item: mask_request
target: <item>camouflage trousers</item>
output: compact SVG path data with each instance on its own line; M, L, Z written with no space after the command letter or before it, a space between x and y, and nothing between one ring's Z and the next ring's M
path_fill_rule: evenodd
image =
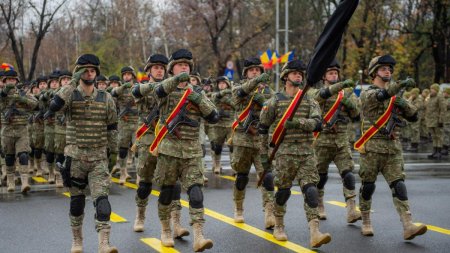
M219 127L213 126L211 127L210 128L210 133L209 137L211 142L213 142L217 145L223 146L223 145L230 137L232 132L230 127Z
M55 136L54 125L46 125L44 128L44 133L45 137L44 148L47 153L55 153L55 144L54 140Z
M448 146L450 146L450 123L444 123L444 136L443 145Z
M76 159L72 159L71 166L71 177L83 179L87 179L91 197L94 202L98 197L103 196L108 196L111 183L110 175L108 169L108 163L106 157L104 159L96 161L85 161ZM82 190L75 186L69 188L70 195L75 196L86 195L87 190L88 188ZM95 223L95 227L97 232L102 229L109 228L111 227L108 221L100 221L96 219ZM82 224L83 217L79 216L77 217L70 215L71 226L77 226Z
M431 127L429 128L428 128L430 133L431 133L432 140L433 146L434 147L442 148L443 142L443 128L441 127Z
M181 186L186 190L195 185L204 185L202 161L201 163L201 157L187 158L178 158L163 154L159 154L157 158L157 162L155 174L155 181L160 187L169 186L175 186L178 180L181 182ZM189 210L191 219L191 223L204 223L204 208L192 208L190 205ZM160 220L168 220L170 217L170 213L173 207L172 204L164 205L158 202L158 213Z
M386 181L389 185L397 180L405 180L404 166L404 162L403 157L401 153L395 154L388 154L380 153L369 152L361 154L359 175L361 179L362 183L369 182L376 182L377 176L380 171ZM402 201L395 197L393 197L393 201L396 208L399 213L404 211L408 211L409 209L408 201ZM359 195L360 205L360 211L369 211L371 207L372 200L365 200L360 193Z
M234 150L231 154L231 166L234 171L238 174L243 174L248 175L250 171L252 165L254 165L257 175L261 175L264 170L262 166L260 154L260 150L252 148L240 146L234 146ZM268 202L272 202L274 197L274 191L267 191L264 187L260 187L261 192L262 196L262 206L264 207ZM245 189L241 191L234 186L233 189L233 197L234 201L240 201L245 199Z
M328 174L328 169L331 162L335 163L341 176L343 175L343 173L348 171L353 172L354 164L350 147L348 143L340 147L334 146L335 147L327 146L316 146L315 151L316 156L318 164L317 163L318 174ZM356 197L355 189L348 189L343 184L343 194L346 200L352 198ZM319 190L319 195L322 196L324 195L324 188Z
M420 135L421 137L425 137L428 138L429 134L429 130L427 126L426 125L426 121L424 116L420 117L419 116L420 128Z
M136 122L126 122L122 120L120 120L118 125L119 133L119 148L129 148L135 141L135 133L138 127Z
M54 152L57 154L64 154L64 149L66 145L66 136L65 134L55 133L54 138Z
M13 155L17 158L19 154L24 152L29 154L31 151L28 135L27 125L13 125L15 126L7 125L3 125L1 131L1 136L2 148L4 155ZM19 172L22 174L27 173L28 168L28 163L26 164L21 164ZM7 166L7 173L15 173L16 166Z
M146 134L139 140L137 144L138 148L138 160L136 169L138 174L140 178L140 182L148 183L152 183L152 182L156 168L157 161L157 157L154 156L149 153L149 148L153 139L151 134ZM148 202L148 197L144 199L139 198L137 194L135 197L136 205L142 207L147 206Z
M33 123L33 133L32 137L35 150L36 149L44 149L45 139L44 130L44 126L42 123L38 123L37 122Z
M420 122L411 122L410 124L409 122L410 130L411 143L419 143L420 141Z
M317 185L319 181L319 177L317 169L317 162L314 154L300 155L280 154L275 157L275 173L274 185L279 189L288 189L292 188L293 182L296 178L301 189L308 184L313 184ZM308 222L319 217L318 208L312 208L305 203L304 204L304 209ZM274 215L277 217L282 217L286 214L287 203L282 206L277 204L277 201L274 201Z

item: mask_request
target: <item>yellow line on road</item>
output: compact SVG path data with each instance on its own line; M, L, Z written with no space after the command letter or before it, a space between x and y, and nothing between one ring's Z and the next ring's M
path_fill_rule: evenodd
M161 245L161 241L155 238L142 238L141 241L157 251L163 253L177 253L180 252L171 247L165 247Z
M127 222L127 220L121 216L113 212L111 212L110 219L112 222L117 223L122 223ZM63 192L62 194L65 196L70 198L70 193L68 192Z
M291 250L295 252L306 253L310 253L315 252L292 242L286 241L284 242L278 241L274 238L272 234L247 224L243 223L235 223L233 218L224 215L214 211L204 207L205 214L211 217L228 224L243 230L273 243ZM136 184L128 183L124 185L133 189L137 188ZM181 205L188 208L189 204L186 200L181 200ZM159 196L159 191L152 190L152 195ZM112 181L116 183L118 182L118 178L112 178Z
M33 180L38 183L44 183L48 182L45 178L41 177L32 177Z
M341 207L346 208L346 203L338 201L324 201L329 204L334 205ZM360 211L359 207L356 207L356 210ZM372 209L371 212L374 212Z
M220 175L220 177L231 181L235 181L235 177L232 176ZM300 195L303 193L293 190L291 190L291 193L294 195ZM275 190L277 190L277 187L275 187Z
M448 229L443 228L427 224L426 225L428 229L429 230L433 231L447 235L450 235L450 230ZM419 225L423 224L421 223L415 223L413 224Z

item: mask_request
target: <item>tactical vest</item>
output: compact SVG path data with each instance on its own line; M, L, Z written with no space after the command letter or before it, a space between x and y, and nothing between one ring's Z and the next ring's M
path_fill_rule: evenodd
M144 118L145 120L150 113L151 113L154 108L158 106L157 101L155 96L151 95L150 95L140 98L140 99L137 103L137 104L139 119L138 125L141 126L144 122ZM153 129L152 125L147 133L154 132L154 127Z
M286 143L313 142L313 136L312 132L304 132L303 130L296 128L298 129L287 129L283 142ZM289 98L283 93L276 93L275 96L277 104L276 117L275 123L272 125L277 126L279 122L289 106L293 98ZM309 118L311 111L310 98L306 95L298 108L295 113L294 119L301 118Z
M214 102L214 103L219 111L220 117L221 115L219 122L216 124L222 126L230 127L233 121L234 113L234 111L231 104L231 94L228 94L220 98L215 97Z
M28 106L25 104L20 103L11 101L13 95L21 95L19 90L15 90L14 93L9 93L7 97L1 98L5 106L3 108L1 115L1 122L5 125L26 125L28 124L28 120L29 114ZM25 96L27 95L21 94Z
M350 121L350 117L349 119L348 114L344 109L343 111L344 107L340 107L342 108L338 116L339 119L334 126L333 129L330 129L326 128L322 130L322 133L346 133L348 129L347 125ZM336 94L329 98L324 101L320 102L320 106L322 113L322 117L326 116L325 115L330 109L334 104L337 99L338 95ZM348 94L344 94L345 97Z
M66 138L67 145L75 145L81 148L93 148L102 147L107 144L107 94L103 91L97 90L97 96L92 100L86 100L76 88L72 95L72 101L68 115Z
M231 103L235 104L236 109L235 114L235 119L237 119L240 113L246 108L250 101L252 97L256 92L257 91L253 91L244 98L238 98L239 102L234 101ZM252 115L255 120L256 118L258 122L259 120L262 107L256 104L255 104L253 108L253 112ZM273 93L270 87L265 87L263 91L261 92L266 100L266 101L270 99L272 97ZM243 122L240 122L238 128L237 126L237 130L243 130ZM235 96L234 99L236 99Z
M127 88L125 89L124 89L122 94L117 98L118 108L119 106L119 112L118 110L119 115L125 110L130 110L130 112L128 112L123 115L122 115L121 119L126 119L127 122L133 123L137 123L138 121L138 109L133 96L132 97L131 88Z

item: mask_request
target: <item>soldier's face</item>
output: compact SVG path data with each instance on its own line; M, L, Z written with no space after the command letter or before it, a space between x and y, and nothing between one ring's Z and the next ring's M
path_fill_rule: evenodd
M190 68L189 64L184 62L181 62L174 65L172 71L174 75L177 75L184 72L189 74L190 72Z
M35 96L36 95L40 93L40 88L39 87L36 87L32 88L32 92Z
M433 89L430 89L430 96L434 96L433 97L437 95L437 91Z
M61 79L60 82L61 86L63 87L69 84L71 80L69 77L65 77Z
M110 86L114 88L119 87L119 83L114 81L115 82L110 82Z
M303 77L301 73L302 72L297 71L293 71L288 74L288 81L293 81L297 83L301 83L303 81Z
M260 74L261 76L261 69L258 67L252 67L247 70L247 77L248 79L252 79L259 76Z
M82 75L82 79L90 81L95 79L96 75L96 71L95 68L87 68L85 72Z
M449 98L450 96L450 94L446 92L445 91L444 96L445 98Z
M377 76L381 78L383 81L386 80L390 79L392 76L392 68L389 66L382 66L378 68L377 72Z
M198 82L196 78L194 77L190 77L190 83L195 86L198 85Z
M6 83L4 84L11 84L16 85L18 83L17 79L13 78L6 78L4 82Z
M157 80L161 80L163 79L165 74L165 70L164 66L160 65L153 65L150 70L150 74L153 78Z
M211 87L209 85L205 85L204 87L203 85L203 90L207 91L207 92L211 91Z
M105 90L107 87L107 83L103 81L99 81L101 82L97 82L98 89L101 90Z
M133 76L132 74L127 72L128 73L124 73L122 76L123 81L124 79L124 82L130 82L132 80Z
M334 70L329 70L331 71L327 71L325 75L325 80L329 83L333 84L337 82L339 80L339 76L338 71Z
M228 84L226 82L222 81L221 80L218 84L218 86L219 90L223 90L227 88L228 86Z
M56 89L59 88L59 84L58 80L51 80L50 84L50 88L52 89Z
M45 90L47 87L47 83L45 82L40 82L38 85L39 89L41 90Z

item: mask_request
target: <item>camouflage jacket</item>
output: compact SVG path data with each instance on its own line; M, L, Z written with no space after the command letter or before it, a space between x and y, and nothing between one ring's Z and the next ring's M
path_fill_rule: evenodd
M140 141L149 145L151 144L154 138L155 129L153 124L146 122L150 114L152 114L158 110L157 99L155 93L151 93L147 95L140 98L135 98L135 102L137 106L139 118L138 127L141 127L145 123L149 123L149 128L145 134L141 137ZM153 82L148 82L147 85L151 86L155 86L159 83ZM154 122L156 123L159 116L158 112ZM143 84L138 85L144 85Z
M447 109L447 106L446 101L442 93L439 93L435 96L430 96L426 106L426 110L425 114L426 122L427 127L437 127L439 123L444 123Z
M137 124L138 120L138 109L135 102L134 98L131 93L132 87L128 88L127 88L123 85L118 87L117 87L112 90L111 95L116 98L117 98L117 105L119 109L118 113L119 119L120 122L131 124Z
M447 109L446 111L444 123L450 123L450 97L448 98L446 98Z
M3 126L12 125L10 126L27 125L28 123L28 119L34 109L38 106L38 102L36 98L32 94L26 93L18 89L14 89L10 90L7 94L1 88L0 91L1 97L0 101L1 121ZM24 101L18 101L21 97L27 99Z
M222 91L223 93L225 90L229 90L229 94L222 95L221 96L221 91L215 92L212 94L212 98L211 100L217 107L220 117L220 119L218 123L214 125L214 127L218 127L227 128L231 127L234 117L234 112L233 108L231 91L230 89L226 89Z

